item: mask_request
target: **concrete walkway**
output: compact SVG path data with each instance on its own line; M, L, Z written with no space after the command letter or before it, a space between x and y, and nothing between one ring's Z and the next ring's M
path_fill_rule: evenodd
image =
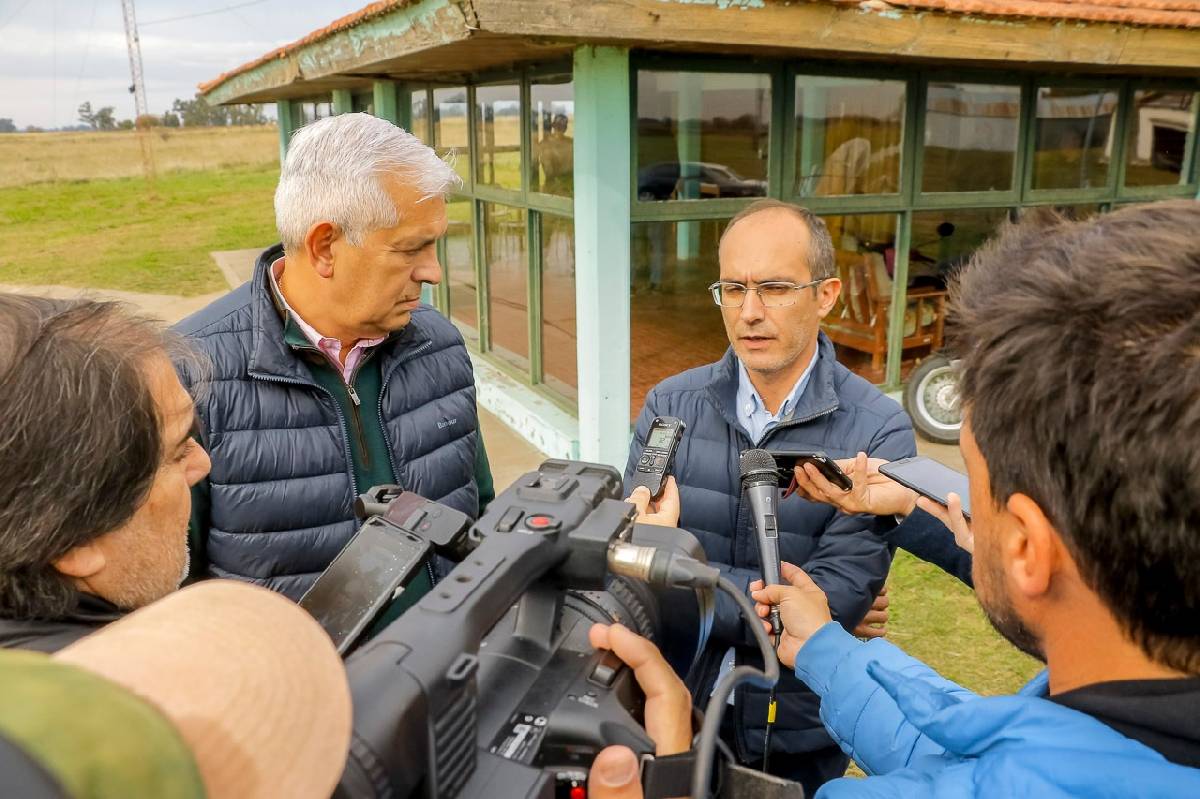
M225 292L219 292L189 297L96 289L83 289L69 286L4 284L0 283L0 292L18 293L51 297L61 299L84 298L117 301L129 304L145 315L172 324L204 307Z

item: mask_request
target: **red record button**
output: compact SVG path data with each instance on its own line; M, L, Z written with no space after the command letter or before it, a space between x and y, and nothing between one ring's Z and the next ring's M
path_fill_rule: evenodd
M578 785L571 788L569 793L570 795L570 799L586 799L586 790L581 786Z
M538 531L546 531L555 529L559 526L559 522L553 517L546 515L534 515L527 517L525 523L526 527L531 530Z

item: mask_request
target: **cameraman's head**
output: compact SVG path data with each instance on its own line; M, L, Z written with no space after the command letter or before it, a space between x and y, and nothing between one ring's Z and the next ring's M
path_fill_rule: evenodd
M1058 663L1100 670L1114 680L1134 660L1167 673L1200 674L1200 235L1200 202L1178 201L1128 208L1077 223L1047 215L1007 229L964 270L953 296L956 348L963 359L961 388L966 417L962 446L970 476L975 540L974 580L980 600L996 627L1018 646L1051 661L1052 691ZM1073 658L1088 647L1108 654L1093 658Z
M117 304L0 295L0 464L0 617L59 619L73 610L78 592L94 594L125 610L141 607L175 590L186 574L190 487L209 472L208 455L190 437L194 405L177 377L167 352L172 343L156 323L130 315Z

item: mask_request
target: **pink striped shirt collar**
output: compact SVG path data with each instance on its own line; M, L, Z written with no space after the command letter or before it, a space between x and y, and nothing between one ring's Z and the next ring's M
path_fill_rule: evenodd
M303 319L288 303L279 286L278 280L285 268L285 258L281 257L272 263L269 274L272 288L290 317L309 341L326 356L348 385L352 383L355 371L369 349L383 342L386 338L364 339L357 340L347 355L343 366L340 356L342 347L340 340L322 335Z

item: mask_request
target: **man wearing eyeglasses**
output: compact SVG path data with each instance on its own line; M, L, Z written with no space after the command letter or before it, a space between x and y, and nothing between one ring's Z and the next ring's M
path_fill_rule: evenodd
M729 222L719 244L720 279L709 287L732 346L720 361L669 378L650 390L639 418L625 477L630 479L654 416L676 416L688 425L674 464L682 508L679 525L698 536L710 561L744 589L760 575L750 504L740 495L739 452L756 446L770 450L817 450L835 458L853 458L859 451L890 460L916 455L911 423L898 404L837 362L833 344L818 328L839 297L842 282L836 277L834 247L824 222L806 209L774 200L761 200L747 207ZM890 519L837 513L832 507L793 496L778 505L781 558L802 567L829 597L833 618L850 631L862 622L887 576L891 555L883 536L894 523ZM808 796L826 781L843 775L848 759L826 734L818 715L819 699L788 672L777 686L777 706L771 732L770 771L803 784ZM719 676L741 662L761 665L751 638L732 601L721 595L701 655L686 677L693 695L703 705ZM741 688L724 715L722 735L744 765L761 766L768 715L768 694L757 689ZM687 639L688 630L667 630L667 639Z

